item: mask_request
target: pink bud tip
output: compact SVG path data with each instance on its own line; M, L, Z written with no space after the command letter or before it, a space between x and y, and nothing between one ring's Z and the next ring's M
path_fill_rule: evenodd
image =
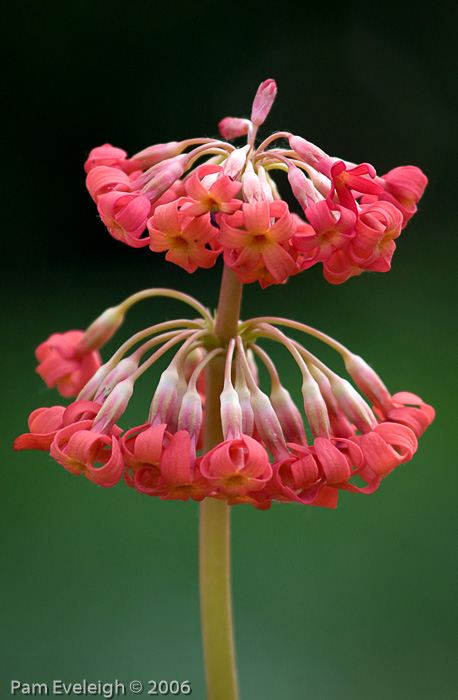
M248 133L250 126L250 120L245 119L226 117L218 124L218 129L223 138L230 140L246 135Z
M251 117L251 120L255 126L260 126L265 120L271 108L277 93L277 89L275 81L270 78L262 83L259 87L253 102Z

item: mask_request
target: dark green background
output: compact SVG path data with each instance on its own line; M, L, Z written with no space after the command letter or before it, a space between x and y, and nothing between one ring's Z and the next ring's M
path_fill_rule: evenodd
M8 11L3 46L7 49L3 205L2 437L3 494L3 665L0 696L8 697L11 678L27 682L73 681L190 680L196 700L205 696L200 645L197 568L198 506L154 500L121 486L105 490L65 472L45 453L11 452L13 437L26 430L27 415L36 407L60 402L35 373L34 348L53 332L86 327L104 308L147 286L175 286L196 296L209 307L216 304L221 267L189 275L148 251L128 249L107 235L84 188L83 163L90 148L108 141L132 153L154 143L217 133L217 122L224 116L248 116L254 91L262 80L275 77L280 93L262 133L285 128L350 161L372 161L380 174L400 164L418 164L431 180L417 215L401 236L390 274L365 274L338 287L326 284L318 267L263 293L256 284L246 288L243 315L286 314L325 331L364 356L383 377L390 390L416 392L437 408L437 420L423 438L415 459L392 474L373 497L342 494L337 511L278 504L265 514L247 506L233 508L233 588L241 699L336 700L451 700L456 697L457 617L456 299L457 9L393 3L355 9L350 6L272 4L177 2L41 2L23 2ZM182 306L151 301L133 311L120 336L182 312ZM129 424L143 421L153 387L143 383ZM291 387L299 380L282 355L282 374Z

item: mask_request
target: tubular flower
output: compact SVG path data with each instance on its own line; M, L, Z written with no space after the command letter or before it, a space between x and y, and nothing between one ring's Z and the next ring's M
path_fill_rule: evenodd
M204 165L197 168L191 177L186 180L185 189L189 198L182 206L182 210L189 216L199 216L207 212L218 211L230 214L240 208L242 202L235 198L241 188L241 183L231 180L228 176L223 174L221 166Z
M54 438L57 433L63 426L63 415L65 411L65 407L61 406L53 406L49 408L39 408L34 410L30 415L28 421L28 425L30 433L23 434L17 437L13 445L13 449L17 450L28 449L49 450Z
M225 441L206 454L201 461L200 468L203 475L217 492L222 492L229 495L245 496L251 492L261 490L271 478L272 472L266 450L254 439L246 435L241 435L240 438Z
M252 106L251 119L227 117L220 121L219 130L223 139L195 138L150 146L129 158L123 150L107 144L92 150L85 165L88 189L97 206L102 220L113 237L133 247L149 246L152 252L167 252L166 259L193 273L198 267L211 267L220 253L242 283L259 282L263 287L286 282L289 276L322 262L324 278L332 284L339 284L365 271L388 271L390 267L396 239L416 210L428 180L417 166L399 166L380 177L371 163L357 164L332 156L300 136L283 131L274 133L257 146L255 142L258 130L267 118L277 94L276 82L269 78L258 87ZM295 212L290 213L275 184L275 170L287 171L289 184L304 220ZM163 228L165 214L155 217L159 208L174 202L174 212L166 215L182 218L180 223ZM245 136L247 145L236 148L230 141ZM146 227L150 238L142 236Z
M223 215L220 221L220 239L225 251L225 263L237 273L252 272L261 264L272 276L276 283L285 282L296 267L294 258L285 249L282 245L290 239L295 231L295 223L285 202L254 201L250 203L243 204L242 211L236 212L231 216Z
M167 251L166 259L175 263L189 272L193 272L199 267L208 268L213 266L218 256L220 251L211 249L216 241L216 230L212 225L209 213L196 217L188 216L185 208L180 209L181 199L157 207L152 218L148 220L149 241L150 249L156 252Z
M101 364L101 360L98 351L85 352L81 342L84 337L83 331L69 331L63 334L54 334L46 341L38 346L36 350L36 357L40 364L36 370L49 388L56 386L61 395L67 397L77 395Z
M122 241L132 247L137 248L146 246L149 242L148 238L140 238L146 227L147 219L151 209L150 201L147 198L136 193L128 193L116 191L112 191L104 194L100 197L97 207L101 217L109 232L114 238Z

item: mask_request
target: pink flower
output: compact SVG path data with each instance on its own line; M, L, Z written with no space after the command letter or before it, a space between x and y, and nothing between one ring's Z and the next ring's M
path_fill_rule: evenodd
M295 223L289 212L287 204L283 201L268 202L263 201L242 204L242 209L231 215L222 215L220 223L220 240L225 250L225 262L238 273L251 272L262 263L277 283L285 282L296 269L296 265L294 257L286 251L282 244L288 241L295 232ZM230 254L233 249L235 255Z
M102 165L92 168L89 172L86 179L86 186L93 200L97 203L101 196L116 188L120 189L124 192L130 192L131 180L127 174L118 168Z
M92 149L84 166L85 173L89 173L94 168L98 166L105 166L122 168L127 155L125 151L119 148L114 147L110 144L105 144L105 145Z
M355 198L361 194L378 195L383 194L383 188L378 184L374 180L376 173L372 165L365 163L350 168L342 161L336 161L330 167L329 172L333 188L329 196L331 199L333 192L335 192L341 205L355 212L356 214L357 208Z
M428 182L427 178L419 168L415 166L401 166L391 170L386 174L382 176L379 181L384 190L384 194L380 197L391 202L401 211L403 217L403 228L418 209L416 205L422 196L425 188Z
M202 475L199 469L191 439L188 432L184 430L179 430L172 437L170 443L164 452L161 462L161 479L162 485L160 497L164 499L182 500L186 501L190 499L201 502L210 492L212 487Z
M196 217L208 212L219 211L231 214L242 206L242 202L234 198L241 189L241 182L235 182L226 175L222 174L222 166L204 165L197 168L193 175L185 183L185 190L190 199L186 198L182 200L182 211L188 215Z
M391 405L388 411L380 414L385 416L385 420L401 424L406 426L414 432L418 439L435 418L435 411L433 407L423 402L421 398L409 392L398 392L391 397Z
M372 431L361 436L358 441L360 447L363 453L367 467L361 472L361 476L367 481L367 472L383 477L400 464L409 461L416 451L418 444L414 432L407 426L395 423L384 422L377 425Z
M61 406L53 406L49 408L39 408L34 410L30 415L28 421L28 425L30 432L21 435L16 438L13 445L13 450L31 449L35 449L48 451L53 440L58 431L63 427L63 415L65 411L65 407Z
M158 488L160 474L160 465L164 449L169 443L171 435L166 432L166 424L156 425L145 424L128 430L120 439L120 443L126 468L124 479L128 485L151 495L151 491Z
M393 239L399 237L402 226L402 215L396 207L388 202L380 201L374 203L362 204L358 213L358 219L355 225L355 236L349 245L350 257L366 270L381 271L388 271L391 266L391 259L396 246Z
M291 243L299 251L313 254L315 262L328 260L334 250L341 249L348 245L349 241L355 236L354 225L356 221L356 215L350 210L338 205L329 206L328 201L322 200L314 204L309 205L306 210L306 215L314 231L314 235L305 235L300 231L293 237Z
M147 219L150 213L151 207L150 201L145 197L136 193L130 193L115 191L111 191L101 196L98 202L98 210L102 220L109 232L114 238L123 242L132 247L137 248L147 246L149 242L148 238L140 238L146 227Z
M67 397L77 395L101 365L101 360L98 351L86 352L82 351L80 342L84 336L83 331L69 331L63 334L54 334L46 341L38 346L35 353L40 365L35 369L49 387L56 387L61 395Z
M363 267L350 258L348 252L344 249L338 249L333 252L328 260L323 263L323 273L326 280L333 284L340 284L346 281L351 277L360 275L363 271Z
M228 440L218 445L204 456L200 464L201 473L218 492L230 495L246 495L253 491L258 491L263 488L272 475L267 453L260 443L253 438L242 434L240 438Z
M211 223L210 214L204 214L196 218L188 215L179 209L183 199L159 206L147 223L150 236L150 249L155 252L167 251L166 259L178 265L192 274L198 267L209 268L213 266L221 250L208 249L207 245L214 247L216 243L217 230Z
M124 462L118 439L114 434L106 435L92 430L93 420L82 420L62 428L56 435L50 449L50 453L53 458L73 474L77 475L82 474L89 480L101 486L110 487L116 485L122 477Z

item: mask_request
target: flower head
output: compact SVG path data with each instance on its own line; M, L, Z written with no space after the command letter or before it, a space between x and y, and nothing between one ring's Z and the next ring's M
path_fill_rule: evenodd
M129 158L124 151L108 144L92 150L85 165L88 191L97 203L100 216L113 237L133 247L149 246L152 252L167 252L166 259L193 273L199 267L211 267L221 253L243 284L258 281L263 287L284 282L292 275L322 262L325 280L339 284L366 271L388 271L396 245L394 241L414 213L428 180L417 166L401 166L380 177L371 163L356 164L333 156L300 136L286 132L276 132L256 146L257 132L267 118L277 93L275 81L269 78L259 86L254 99L250 119L228 117L221 120L219 129L223 139L195 138L150 146ZM291 189L306 220L292 213L279 193L274 180L275 170L286 171ZM236 149L229 141L247 136L247 145ZM170 208L156 217L159 208L168 204ZM147 227L150 237L142 235ZM287 138L288 148L282 143Z

